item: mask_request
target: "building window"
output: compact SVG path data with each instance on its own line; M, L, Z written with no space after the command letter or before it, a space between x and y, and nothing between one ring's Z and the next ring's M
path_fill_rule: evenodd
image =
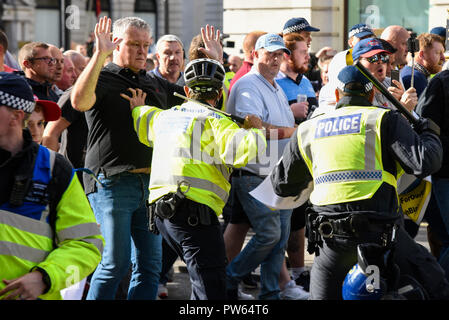
M154 0L136 0L135 3L134 11L135 16L136 16L146 21L150 26L152 31L153 37L155 37L157 33L156 31L157 25L156 18L157 14L157 10L156 1Z
M354 25L358 23L365 23L374 29L383 29L390 25L400 25L419 34L428 31L429 1L417 1L397 0L393 1L389 0L348 0L348 30Z
M53 44L60 47L60 23L59 0L36 0L35 22L34 29L35 34L34 41L38 41Z

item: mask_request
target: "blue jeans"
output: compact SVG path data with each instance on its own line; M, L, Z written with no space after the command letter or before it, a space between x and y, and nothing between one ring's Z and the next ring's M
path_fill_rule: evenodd
M449 179L442 178L432 177L432 191L439 209L440 216L443 223L442 226L439 226L440 231L441 235L440 236L443 244L438 261L442 267L446 272L446 277L449 281L449 240L448 242L449 234ZM433 229L433 225L429 226Z
M263 179L257 176L234 176L232 179L232 188L235 188L235 193L238 197L250 221L255 234L240 253L229 263L226 269L227 279L227 290L236 289L242 278L260 265L261 279L260 277L261 287L259 299L280 299L279 277L284 258L285 250L290 230L290 221L292 210L279 210L273 211L251 196L249 192L259 185Z
M156 299L161 265L161 236L148 232L148 222L145 204L148 194L149 175L124 172L107 178L101 173L98 177L104 186L97 186L97 191L88 195L89 200L98 222L105 240L105 247L101 261L93 275L87 297L88 300L113 300L119 284L126 275L132 262L132 274L128 292L128 299L147 300Z

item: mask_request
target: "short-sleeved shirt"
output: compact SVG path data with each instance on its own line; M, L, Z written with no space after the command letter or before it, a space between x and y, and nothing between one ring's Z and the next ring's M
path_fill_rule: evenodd
M97 175L101 172L108 176L135 169L151 167L152 149L139 142L136 132L134 131L129 102L120 96L120 93L129 94L128 88L140 88L147 93L146 104L159 107L164 109L183 103L183 99L174 96L174 91L183 94L183 88L156 76L147 74L144 69L136 73L127 68L123 68L113 63L109 63L100 73L95 92L96 101L92 108L85 112L86 120L88 127L87 150L85 162L85 166L91 170ZM87 194L95 191L95 182L90 175L84 175L85 190Z
M236 82L228 100L227 109L228 112L242 117L251 114L258 116L263 121L270 124L283 127L294 127L295 123L295 119L288 103L287 97L279 85L274 80L274 86L259 73L254 66L250 72L241 78ZM267 140L266 158L261 161L263 163L250 163L244 169L260 176L266 176L281 156L283 150L289 139L284 139L280 140Z
M296 79L292 79L280 71L277 77L276 76L276 81L281 87L284 91L287 97L289 104L297 102L297 94L305 94L309 98L314 98L316 101L316 95L310 80L305 76L300 73Z

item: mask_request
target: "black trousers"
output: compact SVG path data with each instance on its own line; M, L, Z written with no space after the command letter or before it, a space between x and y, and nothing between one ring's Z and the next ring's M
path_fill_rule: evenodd
M370 242L379 244L381 234L371 233L366 235L363 239L347 239L335 237L324 241L323 248L320 248L320 252L319 256L315 257L311 272L310 293L310 299L315 300L342 300L342 285L347 273L357 262L357 245L361 243L366 243ZM445 278L445 272L428 250L413 240L401 226L397 231L397 240L396 249L394 253L394 261L399 266L401 274L413 276L424 288L432 299L449 299L449 284Z
M168 244L173 248L186 264L191 282L192 289L191 300L226 300L226 294L225 269L226 263L226 258L224 242L220 224L215 213L209 208L211 221L210 225L199 224L195 226L191 226L187 221L188 217L195 214L204 209L204 205L196 203L187 199L177 210L174 217L167 219L156 218L156 224L159 231Z

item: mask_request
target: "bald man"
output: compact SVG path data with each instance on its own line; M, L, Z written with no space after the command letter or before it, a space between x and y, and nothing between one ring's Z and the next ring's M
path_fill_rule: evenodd
M49 44L49 50L52 56L56 61L55 68L55 70L51 79L50 80L51 83L54 84L58 82L62 79L64 70L64 57L62 51L57 47L53 45Z
M381 39L388 41L397 51L392 55L390 57L393 68L397 68L407 64L407 41L410 37L409 33L406 29L401 26L397 25L393 25L388 27L383 31L381 35Z

